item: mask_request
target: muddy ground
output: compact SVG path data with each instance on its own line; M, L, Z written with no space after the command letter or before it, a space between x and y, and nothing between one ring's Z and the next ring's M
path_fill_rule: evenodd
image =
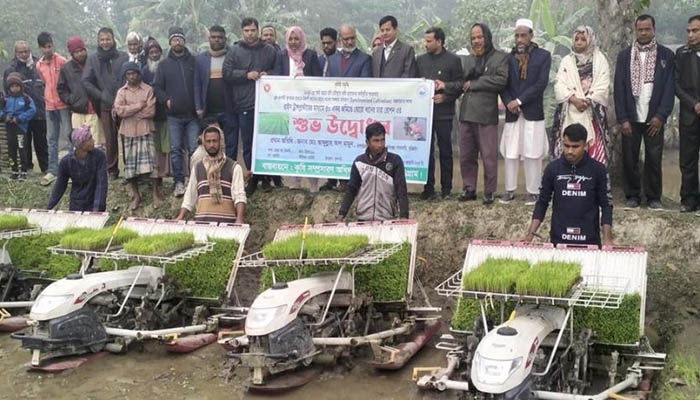
M667 400L699 400L700 392L697 382L700 356L700 217L678 214L676 204L667 198L666 204L675 211L651 212L646 210L626 211L616 207L613 231L615 243L643 246L649 251L646 331L657 351L666 351L673 355L670 368L656 382L659 389L653 398ZM29 360L29 353L19 348L18 343L4 334L0 340L0 399L35 398L39 399L68 398L101 399L152 399L156 397L178 399L260 398L243 390L247 372L238 370L231 376L227 371L227 357L215 344L188 355L170 355L155 344L150 344L142 351L132 351L125 355L111 355L75 370L53 375L26 372L23 364ZM418 255L423 260L417 270L417 276L429 290L433 304L445 307L448 316L453 302L435 295L431 289L460 267L470 238L517 239L524 234L532 210L524 206L521 199L509 205L482 206L480 202L460 203L456 199L426 202L411 194L411 215L419 224ZM337 368L328 370L310 385L281 397L292 399L313 398L358 399L367 398L404 399L423 398L410 382L411 366L444 366L444 355L431 347L424 349L408 368L389 374L371 372L360 363L350 372ZM245 251L253 252L270 239L281 224L301 223L306 215L314 222L334 221L341 197L336 193L311 194L307 192L277 189L270 193L256 193L249 201L247 217L252 229ZM0 206L44 208L49 191L37 184L39 176L19 186L0 176ZM114 221L128 205L128 192L121 180L111 186L108 201L108 209ZM134 216L171 217L177 213L179 202L173 201L153 210L146 198L142 207ZM256 287L255 274L250 272L241 276L242 286ZM547 237L547 229L542 229L543 237ZM446 395L436 398L452 398Z

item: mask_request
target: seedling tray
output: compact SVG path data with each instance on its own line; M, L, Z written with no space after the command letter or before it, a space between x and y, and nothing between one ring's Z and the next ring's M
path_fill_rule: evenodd
M198 243L193 247L188 249L164 256L146 255L133 254L125 253L122 248L112 250L107 252L99 251L80 250L63 248L59 246L48 247L52 254L63 254L76 255L84 257L91 257L103 259L140 261L149 264L154 264L158 263L165 264L171 264L204 254L212 250L215 244L214 242L206 242L202 243Z
M40 227L29 227L20 230L0 231L0 240L6 240L19 237L31 236L34 235L41 234L42 231Z
M399 251L402 247L402 243L392 243L385 245L378 244L370 246L346 257L336 258L316 258L294 259L278 259L272 260L264 258L262 251L254 253L241 259L239 266L246 268L273 267L290 266L295 267L311 265L329 265L333 264L340 265L372 265L377 264Z

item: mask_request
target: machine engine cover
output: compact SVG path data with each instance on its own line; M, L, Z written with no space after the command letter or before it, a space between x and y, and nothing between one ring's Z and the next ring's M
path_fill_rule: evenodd
M283 354L296 354L296 358L301 358L312 352L314 348L313 341L309 330L300 318L296 318L291 323L280 329L268 335L269 352L276 355Z
M91 307L85 307L74 312L42 323L33 329L33 335L27 335L20 333L11 335L22 341L22 347L34 350L39 350L43 352L49 352L62 349L68 346L78 349L82 347L100 345L107 342L108 338L102 323L94 311Z

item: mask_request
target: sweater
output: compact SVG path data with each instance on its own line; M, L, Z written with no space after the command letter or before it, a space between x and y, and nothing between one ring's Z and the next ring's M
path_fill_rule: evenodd
M247 73L253 71L264 72L268 74L274 74L278 57L278 52L274 47L259 40L256 44L252 45L245 42L241 41L232 46L227 53L223 67L224 79L230 84L230 88L232 92L233 110L236 113L240 113L254 110L255 104L255 93L256 81L247 78Z
M445 100L441 103L435 103L433 107L433 118L436 120L450 120L454 117L455 111L455 100L461 95L459 91L449 89L450 87L459 86L463 73L461 61L458 56L446 50L442 50L438 55L428 53L418 56L416 60L417 72L417 77L433 80L440 80L445 82L446 88L444 92Z
M575 165L571 165L563 156L549 163L543 174L539 198L535 206L532 218L543 221L550 201L552 201L551 239L552 243L601 244L600 229L601 220L603 225L612 225L613 209L611 190L606 167L601 163L590 157L586 151L581 160Z
M53 186L47 209L53 209L60 200L66 190L69 178L72 183L69 206L69 211L97 211L104 212L106 208L107 189L108 185L105 153L99 149L92 149L84 160L80 160L72 153L68 154L60 160L57 178Z
M170 50L166 59L162 60L159 64L153 88L158 102L166 106L166 111L167 115L180 118L196 118L194 94L194 81L195 59L186 47L184 53L180 58ZM168 99L170 102L170 109L167 106Z

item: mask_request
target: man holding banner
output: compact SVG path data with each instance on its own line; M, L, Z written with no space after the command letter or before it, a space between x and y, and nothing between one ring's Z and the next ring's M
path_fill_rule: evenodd
M409 212L406 180L403 161L399 155L388 152L385 145L386 131L383 125L379 122L374 122L366 127L366 148L365 153L357 157L352 165L351 174L339 213L339 219L344 220L353 201L358 197L357 206L357 218L361 221L388 220L397 218L397 204L400 218L409 218Z

